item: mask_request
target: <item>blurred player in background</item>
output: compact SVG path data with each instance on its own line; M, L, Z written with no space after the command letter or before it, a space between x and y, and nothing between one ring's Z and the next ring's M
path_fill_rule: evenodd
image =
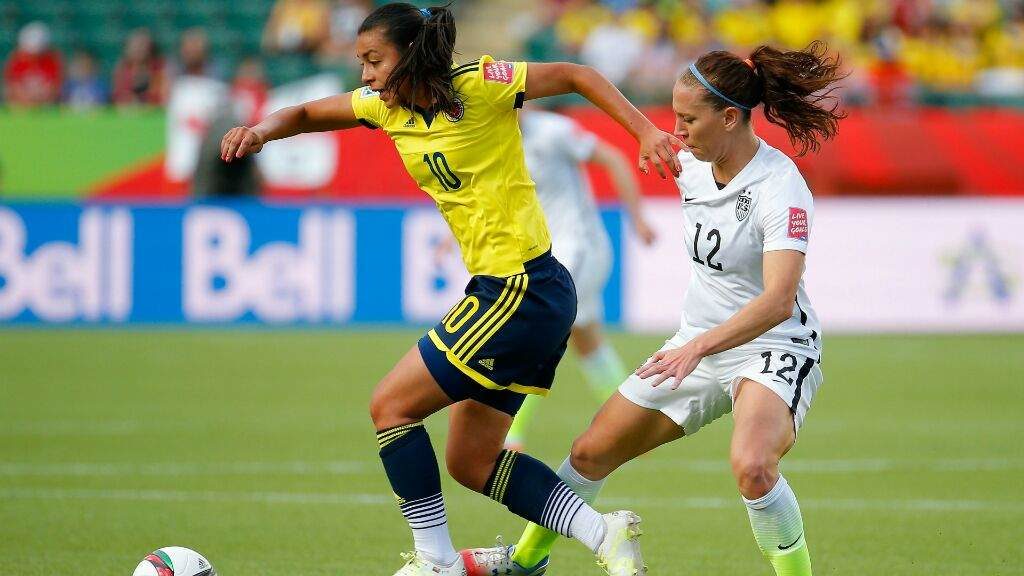
M746 60L724 51L704 53L676 82L673 93L676 133L688 146L679 155L684 170L677 180L682 198L683 222L692 271L678 333L626 380L601 409L588 429L577 439L558 473L587 502L593 502L608 475L626 462L665 443L696 433L701 427L732 411L734 419L730 461L758 545L778 576L811 576L811 567L801 513L793 491L777 466L792 446L823 377L820 367L821 330L801 281L813 215L812 195L793 161L755 135L750 110L763 103L766 119L783 127L802 154L819 148L818 140L834 137L841 117L831 93L840 66L821 42L800 51L780 51L763 45ZM469 576L486 574L533 575L544 573L556 534L531 524L515 546L465 551L473 560Z
M637 541L639 518L627 511L601 515L581 499L546 465L524 454L501 449L508 429L526 394L547 394L576 316L576 293L569 273L552 255L549 233L526 168L517 116L525 100L574 92L586 97L639 140L641 168L646 172L651 159L660 175L680 173L673 147L683 143L651 124L614 86L592 68L569 63L541 64L496 61L489 56L461 66L452 65L456 33L453 14L445 7L419 9L405 2L379 6L361 24L355 47L362 66L363 89L280 110L253 127L235 127L224 136L221 153L226 162L259 151L266 142L302 133L368 126L382 129L391 137L409 174L435 201L460 246L465 266L472 276L464 298L400 360L377 385L370 406L383 466L415 540L415 550L395 576L458 576L466 573L463 557L452 547L435 455L422 419L450 405L447 468L455 480L504 504L512 512L586 544L614 575L632 575L643 568Z
M603 291L610 275L613 255L611 242L600 216L583 163L597 164L607 171L629 217L632 228L645 245L653 242L656 234L643 217L638 183L628 158L615 147L580 127L570 118L529 106L520 113L520 125L528 170L536 185L537 193L552 237L552 253L569 271L575 283L578 300L576 318L569 341L577 354L585 381L602 404L616 389L627 372L617 352L602 336L602 324L604 316ZM525 447L527 429L540 402L540 397L532 396L527 398L515 418L505 443L507 448L521 450Z

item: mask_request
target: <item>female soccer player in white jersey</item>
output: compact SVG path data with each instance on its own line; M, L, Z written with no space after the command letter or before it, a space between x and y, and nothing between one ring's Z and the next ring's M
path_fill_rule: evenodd
M656 234L643 216L638 182L627 157L615 147L580 126L569 117L528 106L519 114L527 167L536 187L538 198L545 215L552 240L552 253L569 271L574 281L577 294L577 313L570 337L570 344L576 353L585 381L599 402L603 403L615 390L627 372L617 352L603 337L602 326L604 318L603 291L610 275L613 255L611 241L602 221L584 167L587 162L599 166L607 172L628 216L633 231L645 245L653 242ZM541 399L532 395L525 400L514 420L505 443L509 449L523 450L527 431Z
M525 165L517 116L525 100L571 92L580 93L638 138L643 169L653 160L659 173L680 171L672 146L679 140L659 130L594 69L572 64L534 64L498 61L488 56L460 66L452 64L456 32L453 14L445 7L419 9L405 2L380 5L361 24L355 45L365 88L277 111L254 127L235 127L223 138L221 155L227 160L259 152L265 142L307 132L366 127L387 132L412 178L433 198L457 240L471 278L464 297L379 381L369 406L383 467L416 544L397 576L463 576L467 568L450 541L437 461L423 419L450 406L446 467L456 481L505 505L510 511L582 542L620 576L642 563L636 541L638 517L626 511L600 515L569 489L549 467L525 454L501 449L511 421L527 394L546 395L564 350L576 311L576 295L568 271L550 254L550 237Z
M682 198L683 222L692 273L678 332L621 385L574 444L558 475L579 495L592 503L606 477L622 464L662 444L693 434L719 417L732 411L734 424L729 460L758 545L779 576L810 576L811 567L800 510L794 492L779 471L778 462L792 446L822 379L820 367L821 329L801 281L813 216L811 193L791 159L756 136L749 113L760 103L768 120L784 127L801 154L818 149L818 139L834 137L841 117L830 88L838 78L838 60L827 57L826 45L816 42L803 51L780 51L763 45L746 60L721 50L702 55L676 82L673 93L676 133L689 148L678 155L684 167L677 181ZM515 547L468 550L463 556L474 559L469 576L490 572L515 575L544 573L554 535L532 524Z

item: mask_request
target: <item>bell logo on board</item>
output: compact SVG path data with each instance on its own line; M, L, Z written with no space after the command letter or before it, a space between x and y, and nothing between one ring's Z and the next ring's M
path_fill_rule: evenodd
M22 217L10 209L0 208L0 320L12 319L27 313L45 322L104 321L126 321L132 309L132 248L133 226L128 210L93 208L82 210L77 221L77 237L74 242L59 240L48 241L33 247L29 241L28 229ZM46 225L61 238L67 227L62 223L50 220ZM49 235L38 231L34 235Z

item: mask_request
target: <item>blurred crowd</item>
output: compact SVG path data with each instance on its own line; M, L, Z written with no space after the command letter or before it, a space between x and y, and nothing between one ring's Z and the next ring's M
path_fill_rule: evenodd
M638 102L667 102L673 77L701 53L710 49L728 49L744 55L761 43L799 49L820 38L842 57L850 73L842 94L848 104L905 105L916 102L949 105L987 103L1024 104L1024 0L537 0L510 22L512 35L519 41L522 57L541 61L574 60L595 66ZM38 20L20 26L14 46L3 58L3 103L21 107L63 103L78 109L106 106L165 106L172 82L183 76L209 77L230 83L232 92L254 111L266 98L268 86L281 80L268 75L291 71L295 77L328 69L343 76L350 87L359 81L351 51L359 24L377 3L373 0L276 0L257 22L256 40L245 49L227 50L220 44L212 45L208 33L224 28L224 22L186 28L161 45L148 27L133 28L118 45L120 52L115 61L103 61L88 44L54 46L49 24ZM206 3L233 11L231 3Z
M182 30L167 54L155 39L153 31L145 27L136 28L124 39L122 51L113 66L105 68L88 45L78 45L65 52L51 42L51 27L43 21L30 22L19 30L14 48L4 59L2 103L17 107L63 104L78 109L106 106L162 106L167 104L171 85L182 76L194 76L229 81L236 97L248 102L248 108L257 109L266 98L270 83L265 72L265 62L280 56L298 77L329 69L351 77L354 70L352 48L359 24L374 7L374 0L277 0L266 19L258 46L244 54L220 53L212 47L207 27L195 26Z
M670 95L671 82L667 82L704 51L721 48L745 55L760 44L802 49L815 39L827 40L832 50L841 55L851 75L845 84L844 99L850 104L904 104L915 102L946 104L994 102L1024 103L1024 0L543 0L542 9L522 16L512 24L514 34L520 39L524 57L540 60L574 60L595 66L638 101L665 101Z

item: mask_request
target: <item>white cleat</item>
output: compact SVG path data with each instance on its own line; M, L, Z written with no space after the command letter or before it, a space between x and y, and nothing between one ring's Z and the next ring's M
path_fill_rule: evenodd
M617 511L603 515L606 529L605 536L596 553L598 565L610 576L642 576L648 573L642 559L638 538L642 533L639 525L642 519L634 513L629 511Z
M550 559L546 557L532 567L523 567L511 559L515 546L505 546L499 535L496 547L486 548L467 549L460 552L467 571L467 576L540 576L545 575Z
M401 553L402 558L406 560L406 564L395 573L394 576L466 576L466 569L461 556L450 566L444 566L436 564L425 558L417 552Z

